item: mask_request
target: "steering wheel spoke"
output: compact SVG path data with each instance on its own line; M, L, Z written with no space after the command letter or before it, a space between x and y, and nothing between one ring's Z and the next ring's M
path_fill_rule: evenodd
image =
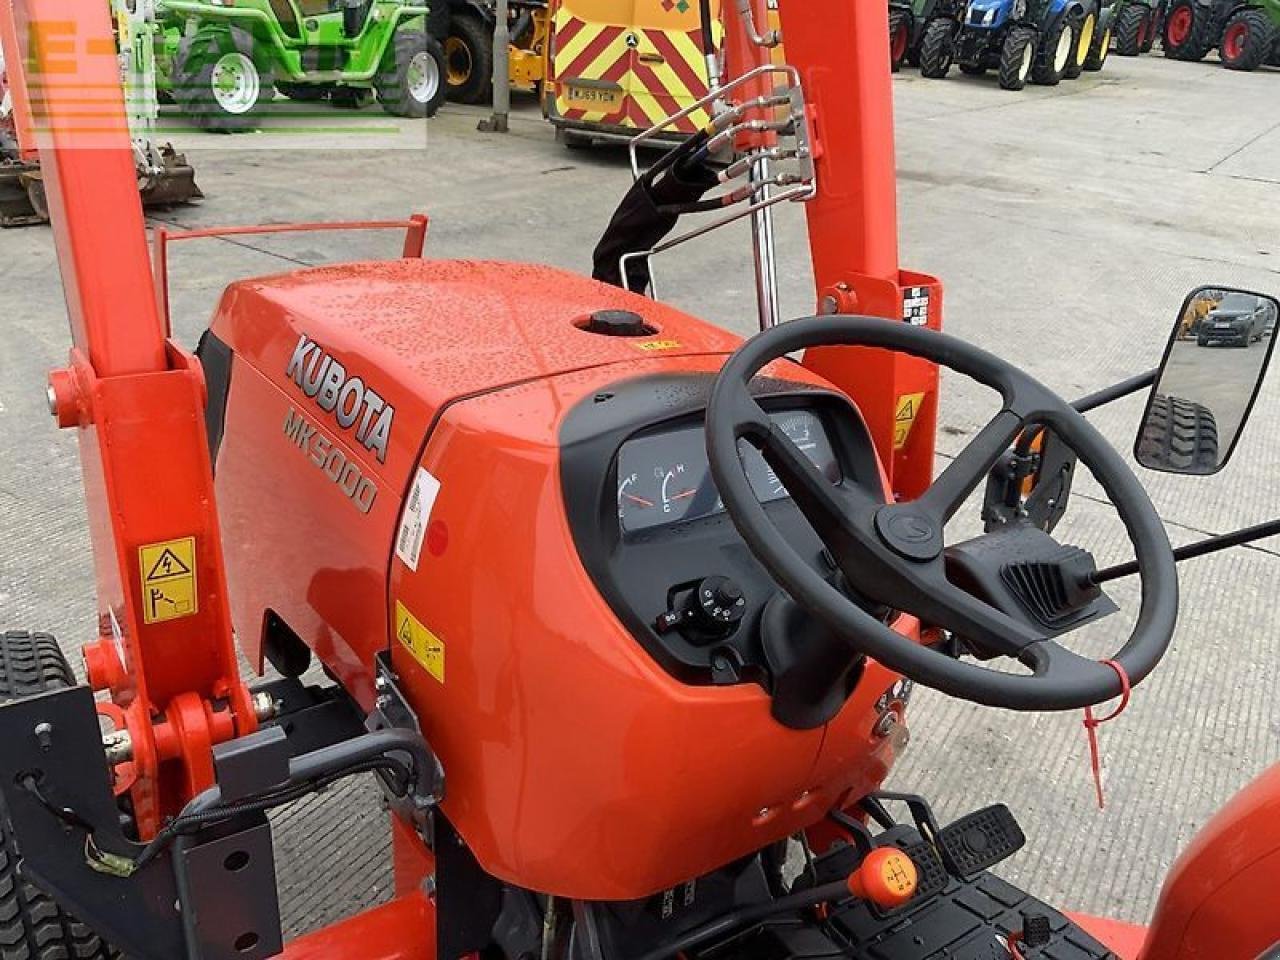
M778 424L771 423L769 432L759 445L762 455L811 526L829 549L838 554L852 531L849 521L851 517L875 508L879 505L858 486L845 487L835 484L819 470L812 460L802 452Z
M728 398L732 406L735 425L735 437L746 440L758 449L763 449L775 428L775 424L767 413L750 393L747 387L744 383L741 388L733 391Z
M927 589L910 608L930 625L947 629L969 643L978 653L998 655L1021 660L1027 650L1046 639L1042 633L956 586L945 575L943 561L939 560L931 569L931 575L926 578Z
M1023 416L1006 407L991 420L938 476L929 488L915 503L940 525L950 520L996 464L1023 430L1026 421Z

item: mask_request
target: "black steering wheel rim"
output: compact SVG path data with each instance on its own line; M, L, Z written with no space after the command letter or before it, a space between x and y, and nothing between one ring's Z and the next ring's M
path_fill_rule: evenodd
M706 443L711 472L730 518L754 555L792 598L824 622L850 646L915 681L972 702L1028 712L1076 709L1119 696L1124 684L1112 665L1078 656L1050 639L1026 634L1027 624L1012 621L981 601L937 580L942 558L942 527L1017 435L1030 422L1052 428L1099 481L1116 508L1137 556L1141 589L1140 609L1129 639L1111 659L1135 686L1155 668L1171 642L1179 604L1176 568L1166 531L1140 482L1111 444L1061 397L1009 363L969 343L929 329L873 317L831 315L794 320L762 332L743 344L725 363L714 386L706 415ZM1003 407L915 502L891 505L824 480L750 395L748 384L764 366L793 352L819 346L862 346L901 352L945 366L1000 392ZM738 451L741 439L757 446L848 575L871 565L884 582L901 583L933 625L947 626L949 620L990 629L1000 639L995 648L1031 668L1032 674L1005 673L959 659L913 641L863 609L814 569L780 536L751 489ZM871 597L920 616L889 597Z

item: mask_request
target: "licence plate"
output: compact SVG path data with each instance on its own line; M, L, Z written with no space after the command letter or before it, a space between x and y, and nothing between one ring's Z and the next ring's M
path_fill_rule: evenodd
M622 88L606 88L582 86L566 84L566 97L568 108L609 113L615 112L622 107L623 93Z
M1231 326L1230 322L1219 321L1214 324L1215 329L1229 329Z

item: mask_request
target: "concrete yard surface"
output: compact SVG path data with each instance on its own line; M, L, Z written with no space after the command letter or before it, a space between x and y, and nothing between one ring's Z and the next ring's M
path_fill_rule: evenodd
M895 79L902 265L943 279L946 330L1013 361L1070 399L1156 365L1187 290L1202 283L1280 293L1280 71L1245 74L1153 57L1110 60L1105 71L1054 87L1006 93L989 77L930 81L907 69ZM1163 875L1199 826L1240 787L1280 757L1280 627L1280 543L1273 539L1182 567L1182 618L1166 663L1136 691L1128 712L1099 733L1107 772L1107 808L1096 809L1080 715L1019 715L917 692L910 716L912 743L889 785L929 795L944 820L993 802L1009 803L1028 835L1028 846L999 870L1053 904L1143 922L1150 916ZM220 137L186 129L173 136L195 165L205 202L152 215L151 224L195 225L399 217L415 210L431 215L428 256L530 260L588 272L592 248L631 179L624 149L559 146L531 100L518 97L510 134L477 133L483 109L448 106L403 148L367 149L329 130ZM56 430L45 409L45 373L65 360L70 338L49 229L0 232L0 620L6 628L48 629L71 650L94 635L92 569L75 438ZM385 898L390 880L385 821L372 786L358 782L278 816L276 843L290 934ZM1233 462L1216 477L1188 478L1139 471L1176 544L1272 518L1280 501L1280 376L1265 383ZM363 233L236 238L175 247L170 260L176 336L193 346L225 284L233 279L335 260L396 255L399 238ZM756 324L748 232L737 224L655 261L662 294L676 305L748 335ZM1099 486L1084 477L1059 535L1112 564L1132 554ZM803 209L778 211L782 313L793 318L814 312ZM945 377L939 462L955 455L995 410L987 393L949 374ZM1136 584L1121 580L1110 592L1126 610L1081 634L1078 649L1098 657L1116 651L1133 623ZM1097 411L1090 418L1128 457L1144 399L1133 397ZM979 531L976 503L956 524L955 537ZM372 107L365 119L385 133Z

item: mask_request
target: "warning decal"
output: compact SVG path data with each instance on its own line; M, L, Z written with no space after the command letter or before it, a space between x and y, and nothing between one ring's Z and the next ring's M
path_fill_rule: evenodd
M920 410L924 397L924 392L903 395L899 397L895 406L895 414L893 446L895 451L902 450L906 444Z
M445 683L445 643L409 612L398 599L395 604L395 630L397 638L408 650L415 659L440 683Z
M162 622L194 615L198 610L198 601L195 566L195 537L179 539L141 546L139 550L139 562L144 622L148 624Z
M927 324L930 304L930 294L929 287L906 287L903 292L903 321L913 325L922 326Z

